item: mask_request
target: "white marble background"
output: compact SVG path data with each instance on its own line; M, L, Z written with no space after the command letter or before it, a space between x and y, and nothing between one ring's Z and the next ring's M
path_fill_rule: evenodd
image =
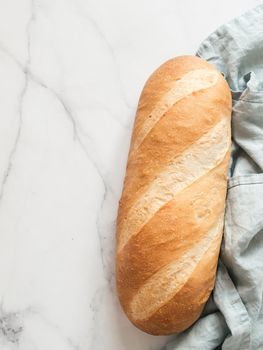
M0 350L158 350L167 341L167 337L154 337L143 333L133 327L120 310L115 294L114 279L114 230L118 199L120 195L134 114L140 91L148 75L166 59L179 54L193 54L201 41L220 24L262 2L250 0L229 1L161 0L0 0Z

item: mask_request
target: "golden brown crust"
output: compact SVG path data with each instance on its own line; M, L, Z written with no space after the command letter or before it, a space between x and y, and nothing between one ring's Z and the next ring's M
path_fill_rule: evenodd
M225 83L222 79L215 87L212 87L204 93L200 92L189 96L175 104L155 126L150 132L140 147L140 152L130 153L129 161L127 166L125 184L121 200L129 209L136 197L140 195L144 191L146 186L152 181L154 177L172 158L186 149L212 127L224 116L228 113L227 108L221 108L227 104L225 93ZM222 113L217 113L220 108ZM212 101L208 105L207 100ZM194 109L188 106L194 106Z
M221 75L208 63L196 57L183 56L171 60L162 65L148 80L142 92L136 116L122 198L120 202L117 226L116 278L119 298L124 310L132 322L141 329L151 334L169 334L182 331L190 326L199 316L213 288L219 250L222 234L222 215L224 211L226 188L226 174L229 160L231 99L229 88ZM166 187L174 173L178 174L179 186ZM153 195L151 207L144 208L143 199L147 195ZM203 143L209 153L207 164L204 155L198 153L203 151ZM155 118L154 123L146 121L150 114ZM216 129L224 119L223 129ZM167 280L167 272L173 277ZM165 183L158 183L159 179Z

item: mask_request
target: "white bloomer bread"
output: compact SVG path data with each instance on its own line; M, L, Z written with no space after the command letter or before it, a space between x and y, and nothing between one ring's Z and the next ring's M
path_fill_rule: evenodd
M140 329L149 333L159 335L181 332L193 324L200 315L214 285L220 245L222 237L228 167L231 141L230 119L231 113L231 95L227 84L222 75L211 65L197 57L181 56L170 60L157 69L146 83L139 101L131 144L122 196L120 203L117 223L116 276L117 288L120 302L129 319Z

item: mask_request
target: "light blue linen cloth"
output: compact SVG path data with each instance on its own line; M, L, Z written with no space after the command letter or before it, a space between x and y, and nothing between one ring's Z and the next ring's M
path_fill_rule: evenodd
M215 286L213 293L208 302L201 318L187 331L175 337L173 341L162 349L167 350L208 350L215 349L234 350L263 349L263 302L262 298L263 290L263 4L222 26L207 38L201 45L197 54L218 68L224 75L232 91L233 103L232 126L232 136L233 140L231 162L229 175L224 234Z

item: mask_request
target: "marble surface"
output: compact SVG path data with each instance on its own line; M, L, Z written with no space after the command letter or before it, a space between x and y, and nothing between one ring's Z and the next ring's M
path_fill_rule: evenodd
M121 190L134 114L140 91L148 75L166 59L179 54L193 54L201 41L220 24L256 5L262 1L236 1L150 0L7 0L0 0L0 350L158 350L167 342L168 337L156 337L145 334L133 327L122 313L115 295L114 276L114 235L117 206Z

